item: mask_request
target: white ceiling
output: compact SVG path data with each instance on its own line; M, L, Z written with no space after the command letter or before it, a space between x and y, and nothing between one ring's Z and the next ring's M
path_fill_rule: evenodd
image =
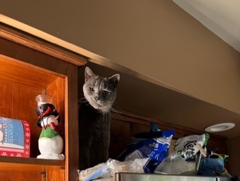
M174 2L191 15L218 36L233 47L235 49L239 52L240 52L240 0L173 0Z

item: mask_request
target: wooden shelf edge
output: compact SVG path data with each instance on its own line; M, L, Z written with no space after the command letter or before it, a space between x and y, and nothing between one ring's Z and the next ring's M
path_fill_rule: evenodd
M79 66L82 66L87 63L87 58L82 55L72 52L71 51L54 44L51 43L39 38L35 37L32 35L23 32L0 22L0 37L11 41L25 46L38 51L49 55L54 57Z
M38 165L53 166L57 166L64 167L65 165L65 161L63 160L53 160L45 159L29 158L16 157L0 156L0 163L5 163L22 164Z

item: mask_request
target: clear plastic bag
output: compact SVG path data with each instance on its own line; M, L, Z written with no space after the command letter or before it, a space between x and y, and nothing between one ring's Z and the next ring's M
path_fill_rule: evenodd
M147 159L136 159L134 160L121 162L113 159L109 159L106 163L102 163L90 168L85 170L79 171L79 180L82 181L88 181L101 178L110 178L114 177L115 173L120 172L142 173L144 173L144 169L143 168L146 163L149 160ZM108 179L106 180L110 180L112 179Z
M194 161L189 161L189 162L184 160L180 155L175 152L173 152L162 161L155 170L154 173L169 174L179 174L187 172L196 172L196 162Z
M89 181L94 179L104 177L102 178L107 177L105 178L110 177L111 177L111 174L109 166L105 163L101 163L95 166L84 170L78 171L79 176L79 180L82 181Z
M123 172L140 173L144 173L144 166L148 160L148 158L143 158L145 159L138 159L126 161L122 162L115 160L114 159L109 161L108 164L111 170L111 175L113 176L116 174L114 173Z
M175 146L175 150L186 160L193 160L195 159L195 155L200 151L200 148L201 147L206 146L207 143L209 138L209 134L207 133L200 135L192 135L188 136L178 139ZM200 145L201 146L199 147L198 145Z

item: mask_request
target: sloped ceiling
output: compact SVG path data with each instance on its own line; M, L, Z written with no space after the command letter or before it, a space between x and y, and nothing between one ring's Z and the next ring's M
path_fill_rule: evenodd
M238 0L173 0L174 2L195 18L214 33L238 51L240 52L240 1Z

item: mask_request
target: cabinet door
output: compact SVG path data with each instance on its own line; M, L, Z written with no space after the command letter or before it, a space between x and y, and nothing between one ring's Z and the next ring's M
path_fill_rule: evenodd
M86 63L86 59L79 55L36 38L12 28L6 27L0 23L0 103L0 117L5 117L28 121L31 128L31 149L30 158L23 159L19 158L6 158L0 155L0 180L49 180L54 181L73 180L77 180L78 176L77 172L79 156L78 155L78 137L75 136L78 134L78 89L77 85L78 73L78 67ZM38 145L38 140L41 130L37 127L36 122L38 118L35 112L36 103L34 99L39 94L45 93L54 96L55 104L61 119L60 123L64 129L64 151L65 161L45 160L40 160L35 158L39 154ZM9 170L4 169L10 163Z
M123 150L127 147L130 142L131 135L130 124L131 123L124 122L114 119L112 119L111 126L111 137L109 151L109 157L111 158L115 158L120 155Z
M7 172L3 173L0 173L0 176L1 180L8 181L19 181L17 180L26 181L45 181L46 179L44 175L38 172L24 172L18 173Z
M59 166L51 165L45 166L47 165L28 164L18 163L13 164L11 163L1 163L0 161L0 180L3 181L64 181L65 179L65 171L64 166Z

